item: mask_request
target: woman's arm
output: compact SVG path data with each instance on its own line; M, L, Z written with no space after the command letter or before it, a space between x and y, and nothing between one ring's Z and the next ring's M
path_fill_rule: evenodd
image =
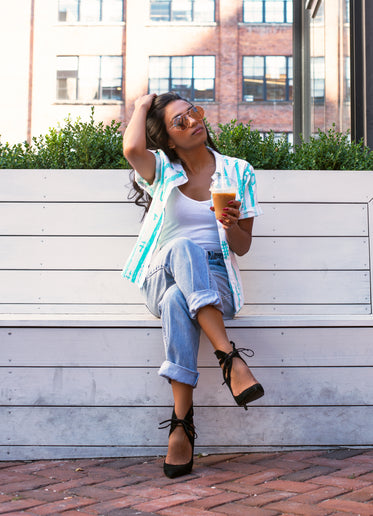
M229 202L227 207L223 209L224 214L220 221L226 231L227 240L230 248L233 252L240 256L244 255L249 251L252 241L252 232L254 217L239 219L240 212L239 209L241 202L236 200Z
M135 170L150 184L154 181L155 173L155 155L146 148L146 117L152 103L156 95L150 94L138 98L135 102L135 108L131 118L124 134L123 141L123 153Z
M231 226L226 231L227 239L229 246L233 252L235 252L238 256L242 256L248 252L251 246L252 240L252 229L254 220L254 216L250 218L244 219L239 220L238 223Z

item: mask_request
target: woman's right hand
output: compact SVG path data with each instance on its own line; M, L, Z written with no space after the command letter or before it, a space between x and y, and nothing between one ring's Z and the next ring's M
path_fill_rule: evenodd
M157 95L154 93L153 93L141 96L136 99L134 104L136 109L143 107L148 111L150 108L153 101Z

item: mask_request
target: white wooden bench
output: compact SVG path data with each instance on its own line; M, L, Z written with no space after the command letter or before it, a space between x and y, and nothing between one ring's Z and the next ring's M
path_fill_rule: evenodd
M172 400L168 383L156 374L163 357L160 323L146 311L137 288L121 278L120 271L134 241L140 225L141 210L127 200L128 171L37 171L1 170L0 183L0 460L164 454L167 443L167 431L157 430L157 422L169 417ZM202 337L199 363L201 375L195 397L197 433L196 452L221 452L344 446L356 447L373 445L373 377L372 258L371 242L373 182L373 172L321 172L257 171L258 189L264 213L254 224L255 237L250 253L239 260L246 289L246 306L235 320L225 322L231 339L256 351L250 364L267 393L246 411L234 405L208 341Z

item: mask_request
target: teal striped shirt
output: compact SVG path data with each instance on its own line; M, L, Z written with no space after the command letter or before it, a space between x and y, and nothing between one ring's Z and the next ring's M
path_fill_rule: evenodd
M144 282L152 256L162 229L166 204L172 189L189 181L181 164L177 162L170 162L164 151L160 150L154 153L156 158L156 166L155 179L151 185L147 182L135 170L135 180L153 199L141 229L136 243L123 269L122 276L141 287ZM237 197L241 202L240 213L240 219L259 216L262 212L257 200L256 183L255 175L252 166L246 161L222 155L210 149L214 154L216 162L216 168L213 179L220 175L235 180L238 186L238 193ZM240 274L235 255L230 249L227 240L225 231L221 224L217 222L221 248L227 269L230 285L234 299L236 314L244 303L243 292Z

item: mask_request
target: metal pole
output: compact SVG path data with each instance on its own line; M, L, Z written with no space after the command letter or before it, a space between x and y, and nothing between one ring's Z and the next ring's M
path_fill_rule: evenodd
M364 9L365 0L351 0L350 12L351 24L350 50L351 58L351 138L358 142L362 137L366 143L366 111L365 98L366 90L365 86L366 82L365 65L365 25L364 20L365 16Z
M311 90L310 79L310 55L309 12L305 10L305 5L303 0L294 0L293 3L293 122L294 144L299 144L301 140L301 134L305 140L308 140L311 132L311 111L310 94Z
M35 0L31 0L30 17L30 27L29 50L29 62L28 85L28 97L27 120L27 142L31 144L32 128L32 111L33 85L33 65L34 43L34 20L35 4Z
M369 148L373 150L373 4L371 0L365 2L365 20L366 26L365 35L366 33L365 44L366 70L366 118L365 116L366 124L366 142Z

